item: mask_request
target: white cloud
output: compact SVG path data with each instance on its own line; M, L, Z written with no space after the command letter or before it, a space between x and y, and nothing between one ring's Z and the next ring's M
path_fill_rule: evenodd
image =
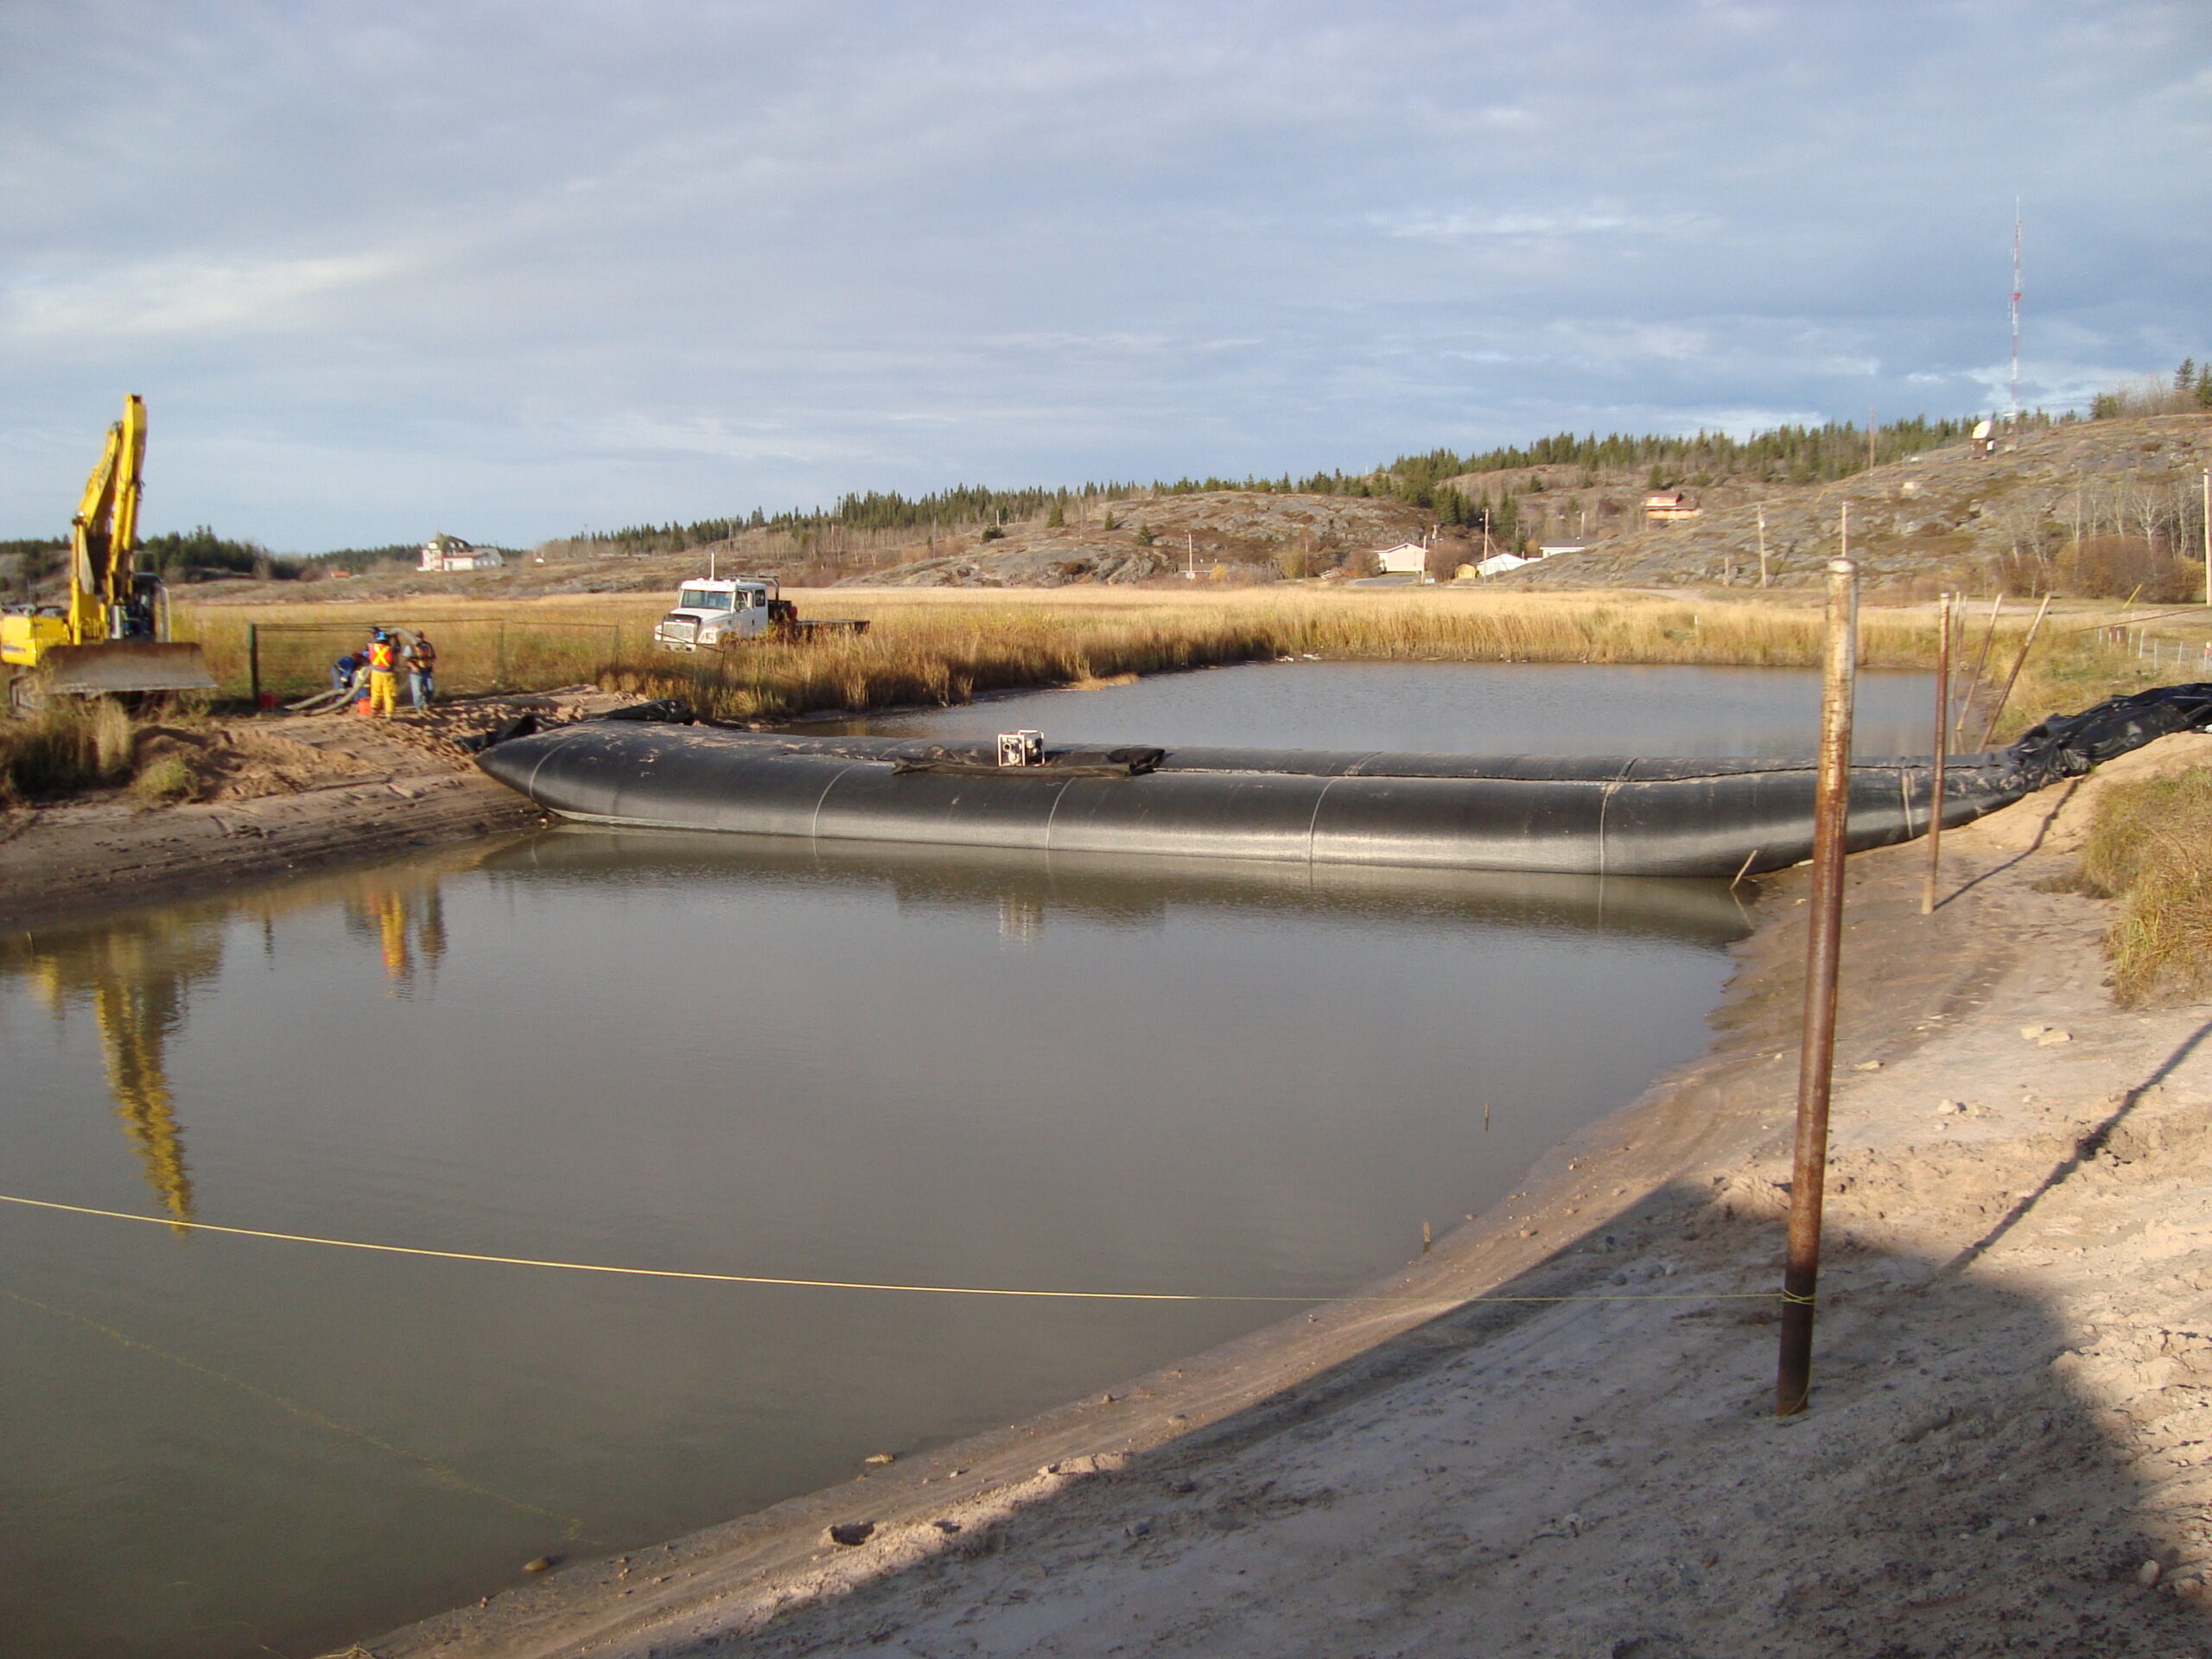
M1712 232L1720 222L1711 216L1692 212L1637 213L1616 204L1595 204L1584 207L1513 211L1461 211L1444 213L1413 209L1375 216L1373 222L1388 236L1440 240L1469 238L1554 239L1637 236L1677 238Z
M239 335L289 332L329 324L333 302L391 282L410 270L411 262L387 252L251 261L216 261L194 254L65 275L31 271L13 275L0 291L0 331L25 350L51 344L70 352L102 339L200 340Z

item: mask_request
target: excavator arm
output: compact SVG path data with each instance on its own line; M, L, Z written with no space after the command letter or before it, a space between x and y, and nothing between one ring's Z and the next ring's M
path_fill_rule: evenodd
M136 394L126 397L124 419L110 427L102 455L90 474L79 511L73 520L69 644L81 645L99 643L114 636L113 613L124 601L136 543L138 504L142 495L146 427L143 399Z

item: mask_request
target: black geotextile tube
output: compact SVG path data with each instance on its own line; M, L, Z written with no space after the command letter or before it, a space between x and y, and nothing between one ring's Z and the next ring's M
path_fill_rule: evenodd
M1167 749L1151 772L996 778L986 772L894 771L895 765L967 753L982 762L992 747L892 738L803 738L633 719L585 721L494 744L477 761L491 775L562 816L596 823L861 841L1607 875L1730 876L1785 868L1810 855L1815 774L1810 760L1465 756L1200 748ZM2007 750L1951 759L1942 816L1947 827L1964 823L2158 737L2212 722L2212 684L2146 691L2043 723ZM1927 830L1932 772L1926 758L1858 762L1852 767L1848 845L1854 851L1910 840Z

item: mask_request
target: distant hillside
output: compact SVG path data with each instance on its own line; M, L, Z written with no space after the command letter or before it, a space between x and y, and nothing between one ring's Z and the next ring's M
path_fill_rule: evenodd
M1877 584L2126 596L2192 598L2201 592L2197 474L2212 446L2212 378L2195 378L2101 399L2097 419L2029 417L2017 443L1992 456L1974 454L1967 420L1897 422L1868 433L1848 423L1731 436L1558 436L1468 456L1442 449L1404 457L1368 474L1002 491L966 486L910 499L895 494L849 495L830 510L648 526L549 542L493 571L423 574L385 550L306 562L302 574L334 576L337 563L361 569L327 597L666 591L707 568L774 576L791 587L853 583L992 588L1164 580L1189 568L1236 582L1360 572L1365 550L1435 535L1438 575L1498 550L1581 546L1490 583L1535 587L1757 585L1763 512L1768 583L1806 585L1834 550L1838 505L1851 503L1853 549ZM1647 523L1644 500L1656 489L1680 491L1696 515L1668 525ZM225 599L296 598L300 592L238 578L220 582ZM43 562L28 543L0 580Z
M1872 582L1984 590L2000 585L2016 592L2060 591L2124 598L2139 582L2149 599L2193 597L2202 591L2200 470L2212 455L2212 415L2183 414L2058 423L2024 432L2018 445L1984 457L1963 443L1910 455L1838 481L1793 486L1735 478L1683 487L1701 510L1694 519L1646 526L1637 491L1616 486L1564 493L1599 503L1607 535L1585 552L1554 557L1498 580L1514 585L1554 587L1757 585L1763 513L1770 583L1806 585L1837 550L1840 510L1848 503L1852 553ZM1522 498L1522 514L1553 493Z
M931 543L921 559L856 570L842 579L851 584L913 586L1058 586L1084 582L1134 582L1189 571L1259 579L1321 574L1363 550L1420 538L1433 516L1401 500L1308 493L1218 490L1118 501L1089 510L1085 522L989 527Z

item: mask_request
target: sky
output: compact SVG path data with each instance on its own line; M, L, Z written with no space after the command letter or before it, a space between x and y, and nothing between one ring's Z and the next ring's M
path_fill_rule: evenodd
M2212 5L2164 0L1541 0L1056 3L1056 0L11 0L0 9L0 537L62 533L105 427L132 391L149 404L147 531L213 527L287 552L419 541L436 530L512 547L581 530L830 504L845 491L1355 469L1441 445L1465 451L1563 430L1689 431L2003 407L2014 199L2025 220L2022 404L2059 409L2212 346Z

